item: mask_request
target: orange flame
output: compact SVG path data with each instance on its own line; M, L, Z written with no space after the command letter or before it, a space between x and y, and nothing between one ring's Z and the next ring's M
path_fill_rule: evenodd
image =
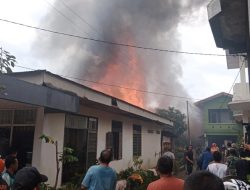
M143 93L134 89L146 89L145 81L142 69L141 64L134 48L124 49L122 52L120 51L111 56L111 60L106 68L104 75L100 78L99 83L112 84L116 85L114 86L107 86L95 84L92 88L103 92L123 100L140 107L145 108L145 98ZM115 86L119 86L120 87L115 87ZM126 57L123 56L126 55Z

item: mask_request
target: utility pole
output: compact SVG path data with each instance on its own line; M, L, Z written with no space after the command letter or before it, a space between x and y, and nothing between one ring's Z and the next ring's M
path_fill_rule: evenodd
M188 135L189 145L191 145L191 138L190 133L189 120L189 107L188 103L189 105L188 101L186 101L187 105L187 125Z

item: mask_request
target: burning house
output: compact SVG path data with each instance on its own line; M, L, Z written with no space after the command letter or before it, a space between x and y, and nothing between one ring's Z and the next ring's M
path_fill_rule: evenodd
M15 147L18 151L18 156L21 166L31 165L35 166L49 177L49 183L53 184L55 179L56 165L54 146L42 142L39 138L42 134L51 136L58 141L59 152L65 147L70 147L74 149L79 161L69 167L66 165L62 166L59 183L65 182L76 173L82 175L90 165L95 164L97 157L104 148L112 148L114 157L111 166L118 171L126 168L132 164L133 158L140 157L143 159L143 168L149 168L154 167L158 158L161 154L162 150L162 144L166 142L171 142L171 134L173 123L169 120L162 118L156 114L139 107L143 103L138 99L134 99L139 106L134 105L122 100L51 73L46 71L38 70L38 71L14 73L9 75L0 75L0 82L5 88L0 94L0 154L4 156L7 150L10 146ZM125 94L129 99L134 95Z

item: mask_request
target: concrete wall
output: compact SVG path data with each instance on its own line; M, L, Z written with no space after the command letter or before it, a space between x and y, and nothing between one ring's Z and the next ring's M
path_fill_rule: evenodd
M52 137L56 140L58 141L58 148L59 152L63 152L64 134L65 118L65 114L61 113L47 113L44 115L44 119L42 133ZM40 155L38 154L40 157L39 171L44 174L48 176L49 179L48 182L50 185L54 185L56 176L56 160L55 147L53 144L49 144L44 142L41 142L41 140L38 140L41 148ZM60 185L61 183L61 173L60 171L58 184ZM39 132L35 132L37 138L40 135ZM39 130L39 127L35 129Z
M44 109L42 108L38 108L36 112L36 123L34 135L33 153L32 160L32 166L34 166L40 169L41 156L41 152L42 142L39 138L43 133L44 117Z
M120 115L109 113L102 111L97 111L99 110L83 107L82 106L80 113L87 116L98 117L98 131L97 154L97 159L101 151L105 149L106 143L106 133L111 131L112 120L120 121L123 123L122 150L122 160L111 161L111 166L117 171L123 170L132 165L133 161L133 124L141 125L142 129L142 154L141 158L143 159L143 168L151 168L155 166L161 150L161 134L156 134L160 132L161 128L156 126L156 124L132 118L125 117ZM148 130L152 130L154 133L148 133Z

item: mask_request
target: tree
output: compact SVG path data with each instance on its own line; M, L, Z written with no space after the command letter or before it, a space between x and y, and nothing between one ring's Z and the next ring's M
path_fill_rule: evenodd
M0 73L10 73L12 72L12 68L15 66L16 62L16 58L15 56L10 54L9 52L5 50L1 47L0 50Z
M182 113L181 112L180 110L176 109L173 107L169 107L168 110L164 109L158 109L156 110L157 114L158 114L164 118L166 118L172 120L174 124L174 129L173 129L176 136L179 137L187 130L186 122L185 124L186 115Z
M64 164L67 163L77 162L78 160L78 158L73 155L74 150L68 147L64 147L63 150L63 152L59 152L58 149L58 141L53 139L53 138L44 134L42 134L39 138L47 143L51 144L55 146L55 150L56 168L56 178L55 183L53 188L56 189L57 187L58 182L59 174L61 168L60 167L60 162Z

